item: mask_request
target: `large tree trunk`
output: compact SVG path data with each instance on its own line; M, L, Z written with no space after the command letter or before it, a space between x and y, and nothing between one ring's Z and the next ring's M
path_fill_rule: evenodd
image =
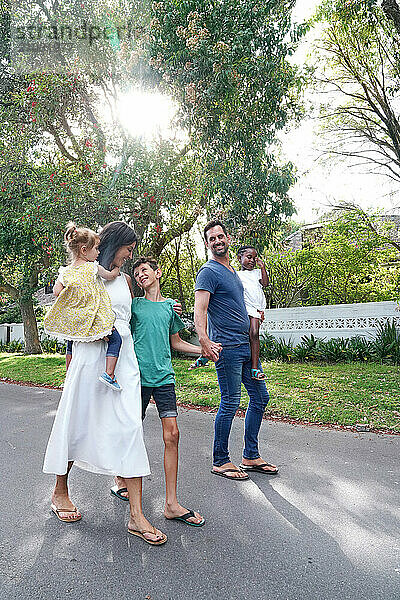
M24 328L25 346L24 353L29 355L34 354L41 354L42 352L36 318L34 311L32 298L27 299L20 299L19 303L21 311Z

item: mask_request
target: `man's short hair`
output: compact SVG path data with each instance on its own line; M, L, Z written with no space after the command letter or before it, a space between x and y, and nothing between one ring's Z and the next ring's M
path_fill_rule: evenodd
M206 225L204 229L204 238L207 243L208 241L207 236L207 232L211 229L217 226L220 226L223 230L224 234L227 235L227 230L223 222L218 219L214 219L214 220L209 221Z
M160 268L157 262L153 257L149 256L147 257L141 256L136 259L133 265L133 270L134 270L138 267L143 264L149 264L151 268L155 271Z

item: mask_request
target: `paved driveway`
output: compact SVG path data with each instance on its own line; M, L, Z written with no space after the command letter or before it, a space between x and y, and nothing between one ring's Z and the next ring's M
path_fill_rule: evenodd
M246 598L253 600L400 600L400 476L399 461L400 437L328 430L265 421L261 431L262 456L280 465L280 475L273 477L255 473L249 482L234 483L210 474L213 415L192 410L181 412L179 418L181 435L180 498L187 506L200 510L208 519L202 529L189 528L182 523L165 521L162 515L163 502L162 449L160 425L154 407L150 407L145 426L145 436L153 473L146 479L144 489L144 512L170 536L165 547L152 547L126 534L127 506L109 495L110 478L73 469L71 475L72 498L85 515L80 523L64 525L49 512L53 478L40 472L43 455L60 393L46 389L0 384L0 467L1 471L0 556L0 599L70 599L233 600ZM235 419L231 439L232 457L239 462L243 423L242 419Z

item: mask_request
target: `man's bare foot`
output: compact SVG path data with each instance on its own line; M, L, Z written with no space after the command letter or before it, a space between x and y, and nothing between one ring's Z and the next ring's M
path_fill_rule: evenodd
M125 479L121 477L115 475L114 480L118 490L123 490L125 491L120 491L118 495L123 497L127 499L129 499L129 495L127 490L126 487Z
M143 515L134 519L131 516L128 523L128 531L136 535L139 534L139 537L141 537L146 541L157 544L162 543L167 540L167 536L162 532L151 525L149 521Z
M73 522L81 519L82 515L79 511L71 501L68 495L62 494L57 494L54 492L51 499L53 512L55 512L60 520L69 521Z
M219 466L213 466L212 469L213 472L221 475L229 479L248 479L248 475L245 473L231 462L229 462Z
M247 459L243 458L242 460L241 467L246 468L251 468L248 470L252 470L252 467L256 467L253 469L259 472L263 472L267 473L274 474L278 473L278 468L273 464L268 463L261 458L254 459Z
M188 510L178 503L172 505L165 505L164 516L168 519L180 519L183 515L185 517L184 521L189 524L197 525L204 524L205 520L198 512ZM189 514L187 513L193 513L193 516L185 516Z

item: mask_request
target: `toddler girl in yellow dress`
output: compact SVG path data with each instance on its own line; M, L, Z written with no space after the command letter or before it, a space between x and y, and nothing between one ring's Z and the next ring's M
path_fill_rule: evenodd
M72 357L72 341L91 342L108 337L108 345L106 355L106 370L99 378L101 382L117 391L122 389L116 379L114 373L122 342L120 334L113 326L115 318L110 299L101 278L108 280L114 280L119 274L119 268L115 267L112 271L105 270L96 260L99 254L100 238L95 232L87 228L77 228L74 223L68 223L64 239L71 261L68 266L60 268L58 277L52 292L58 297L44 319L44 329L47 334L68 340L67 347L67 370Z

